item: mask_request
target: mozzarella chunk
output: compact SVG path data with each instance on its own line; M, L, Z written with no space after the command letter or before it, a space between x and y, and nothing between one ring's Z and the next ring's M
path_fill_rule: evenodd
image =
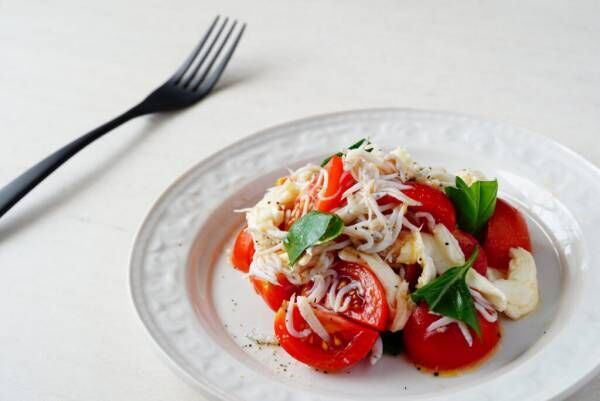
M494 285L506 295L507 301L507 306L504 312L508 317L515 320L521 318L535 309L539 301L538 284L536 272L536 267L534 259L530 252L522 248L511 248L510 253L511 259L509 265L508 275L507 279L495 280Z
M416 287L420 288L426 285L434 279L436 278L437 272L435 264L431 256L426 252L426 248L423 239L422 235L418 230L413 232L415 239L415 247L418 255L417 259L417 263L422 267L422 272L418 279Z
M396 241L392 246L392 248L387 259L397 263L408 264L412 264L417 263L419 255L422 250L419 249L417 237L418 232L408 231L401 232Z
M486 273L487 279L493 282L502 279L506 278L506 275L501 271L492 267L488 266Z
M468 286L477 291L489 302L493 305L495 309L502 312L506 310L507 306L507 298L505 294L490 281L485 277L472 268L468 270L465 280Z
M416 287L420 288L428 284L436 278L437 272L433 259L429 256L425 255L421 261L422 272L418 279Z
M432 244L431 235L417 231L411 231L409 232L402 232L387 257L387 259L397 263L408 264L412 264L417 263L422 267L422 271L417 283L417 287L420 288L433 280L437 274L436 265L430 253L432 249L428 249Z
M449 267L460 266L465 263L465 257L456 238L452 234L443 224L436 224L433 231L433 235L439 247L442 249L449 264L448 268L442 269L438 268L440 274L446 271Z
M444 245L440 245L433 235L426 233L421 234L424 244L426 253L432 258L438 274L440 275L452 267L457 266L457 264L451 260L449 258Z
M415 306L409 294L409 287L407 281L403 280L398 287L396 293L396 302L395 309L392 321L389 330L393 332L399 331L403 329Z
M406 181L414 176L414 169L416 164L413 160L410 154L405 149L401 147L397 147L386 155L386 159L394 163L401 177L402 181Z
M249 231L254 234L253 237L259 250L275 245L278 241L274 241L271 234L279 232L278 228L284 220L284 208L292 206L299 193L298 187L292 180L286 179L280 185L270 188L261 200L252 208L247 213L246 217Z
M448 172L443 168L439 167L420 167L415 170L415 177L417 181L429 184L436 187L444 188L455 184L455 175Z
M287 207L291 207L298 196L299 195L299 191L298 187L292 180L286 179L281 185L273 187L271 191L268 192L269 197L283 206Z

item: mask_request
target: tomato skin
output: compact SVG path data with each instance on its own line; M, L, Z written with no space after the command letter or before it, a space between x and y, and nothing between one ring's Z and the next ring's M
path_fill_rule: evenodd
M328 181L323 196L325 199L318 200L316 204L316 210L324 212L328 212L343 205L345 201L342 198L343 193L353 185L355 184L355 180L350 173L343 170L343 159L339 156L333 155L325 167L328 173Z
M494 213L488 222L483 245L490 266L503 271L508 269L510 258L509 252L511 248L521 247L529 251L532 249L527 224L521 213L516 209L501 199L497 199L496 206Z
M469 258L475 249L478 248L478 254L473 264L473 268L479 273L485 277L487 271L488 263L485 251L483 249L475 237L468 233L457 229L452 233L458 242L460 247L464 254L465 260Z
M253 240L251 234L247 231L247 227L244 227L238 234L235 241L231 257L231 262L234 267L242 272L247 273L249 269L255 250Z
M414 200L422 204L418 206L411 206L408 210L417 211L422 211L430 213L438 223L442 223L452 232L456 227L456 213L453 205L450 199L440 190L430 185L418 182L407 182L412 187L402 191L405 195ZM393 202L398 203L400 202L396 199L386 195L379 202L381 205Z
M429 325L441 317L430 314L426 304L422 303L413 313L409 319L403 331L405 350L410 360L418 366L435 371L450 371L471 366L480 361L492 352L499 341L501 336L499 322L489 323L477 312L482 335L481 339L469 328L474 341L470 348L456 324L447 325L444 333L434 333L426 334L426 330Z
M288 300L297 289L295 285L291 284L284 275L280 273L277 277L280 285L276 285L266 280L255 277L251 277L252 283L256 292L262 297L265 302L276 313L284 301Z
M422 272L422 268L419 264L413 263L415 264L409 264L404 266L405 275L404 279L408 282L410 291L414 291L416 287L419 278Z
M347 296L351 296L351 300L350 305L346 311L339 313L357 322L368 326L380 331L386 330L388 324L389 310L383 286L372 271L367 267L359 264L342 261L338 261L332 268L337 272L339 283L355 281L359 282L364 291L362 296L357 294L356 290L350 292ZM306 294L312 286L312 284L305 286L302 292Z
M363 359L368 355L379 335L377 331L362 326L334 313L327 312L313 308L314 313L332 338L332 343L325 344L314 332L307 337L303 338L292 337L287 330L285 322L286 308L288 304L284 303L280 308L275 316L274 327L275 334L282 348L290 355L299 361L314 368L326 371L337 371L351 367ZM298 308L294 304L293 316L294 328L300 331L308 326L300 314Z

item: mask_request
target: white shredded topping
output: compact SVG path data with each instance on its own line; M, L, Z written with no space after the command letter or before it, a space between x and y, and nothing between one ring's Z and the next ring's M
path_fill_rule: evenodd
M328 270L324 273L319 273L312 276L313 285L310 290L306 296L309 301L317 304L321 302L326 295L334 280L337 279L337 272L334 270Z
M286 329L291 336L299 338L307 337L312 331L308 328L307 328L299 332L294 328L293 310L296 303L296 296L294 292L291 297L287 305L285 321Z
M438 333L442 333L446 331L448 325L452 324L456 324L461 332L465 340L470 347L472 346L473 342L472 336L466 324L462 322L446 316L444 316L439 319L433 322L427 327L426 332L427 335L434 335ZM429 313L437 315L437 314L430 312Z
M351 300L350 296L346 297L351 291L356 290L360 294L364 294L364 290L360 282L356 281L352 281L352 282L344 286L339 290L335 296L333 305L329 305L334 312L345 312L348 308L350 304ZM328 296L328 302L330 299Z
M326 342L330 342L330 336L324 327L315 314L307 298L303 296L299 296L297 299L297 304L301 315L304 319L312 331L319 336L322 340Z
M477 291L470 288L469 290L473 298L475 308L481 315L485 320L491 323L496 322L498 318L497 312L491 304Z
M277 273L282 270L282 263L280 258L273 253L264 253L262 254L255 254L251 263L248 274L255 277L265 280L275 285L279 285L279 281L277 277Z
M432 233L436 224L435 220L432 214L427 212L421 211L414 213L414 216L418 219L425 219L427 224L427 226Z

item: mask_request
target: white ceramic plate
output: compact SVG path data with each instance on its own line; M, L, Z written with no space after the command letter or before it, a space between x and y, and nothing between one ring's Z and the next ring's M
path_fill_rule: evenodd
M131 258L131 286L134 303L151 336L183 375L212 398L226 400L407 400L544 400L564 398L596 373L600 360L600 306L600 271L590 262L600 259L600 214L596 213L600 192L600 173L595 167L561 145L524 130L456 114L402 110L367 110L315 117L272 128L249 137L204 160L172 185L152 208L137 236ZM437 377L419 372L402 357L385 357L375 366L361 364L348 373L324 375L294 361L278 347L259 346L249 337L272 334L273 315L254 293L246 279L228 265L227 255L233 234L241 225L244 217L231 211L252 205L275 178L285 173L284 167L294 168L309 161L318 162L325 156L367 136L384 149L404 145L419 162L456 169L471 166L499 179L502 196L517 204L526 215L530 227L541 288L541 306L533 315L517 322L504 321L504 337L498 352L479 369L454 377Z

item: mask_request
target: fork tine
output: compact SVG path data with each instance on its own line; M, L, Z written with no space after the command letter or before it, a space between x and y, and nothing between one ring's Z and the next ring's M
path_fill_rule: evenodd
M192 52L171 78L175 84L178 84L182 77L192 64L195 59L198 55L215 26L220 18L218 14L211 24L209 28L201 40Z
M246 27L246 23L243 23L241 28L234 40L232 45L226 53L214 72L211 73L206 84L202 86L203 91L210 91L215 85L219 79L225 69L233 54L242 36ZM199 86L194 89L196 90Z
M210 71L216 60L218 58L224 47L227 43L231 35L237 24L237 20L235 20L217 50L204 70L204 71L200 77L191 89L196 91L200 86Z
M218 41L223 31L229 20L229 17L226 17L209 46L205 53L197 63L187 79L183 82L183 87L186 88L192 83L198 72L201 67L212 50L214 46Z

